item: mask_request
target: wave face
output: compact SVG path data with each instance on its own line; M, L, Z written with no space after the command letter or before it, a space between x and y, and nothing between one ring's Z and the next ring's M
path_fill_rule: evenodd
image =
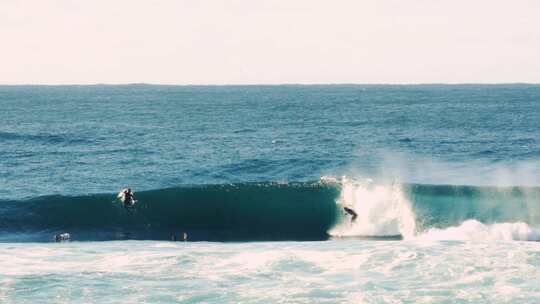
M136 193L138 201L136 212L128 213L120 203L114 201L115 195L101 194L82 196L46 196L24 201L0 201L0 229L13 237L13 232L33 232L32 240L57 231L69 231L75 239L99 240L128 238L133 239L168 239L172 233L188 232L190 240L228 240L321 239L325 238L327 230L336 222L338 210L335 205L335 199L339 193L339 188L333 185L316 182L279 184L280 183L254 183L181 187L140 192Z
M523 221L535 225L540 225L540 188L534 187L483 187L436 185L409 185L406 190L408 198L413 202L416 215L420 219L421 231L433 227L444 227L453 226L469 219L475 219L484 223L515 222Z
M130 213L114 200L115 194L98 194L82 196L47 196L26 200L0 201L0 241L30 241L49 240L54 233L68 231L75 240L148 239L169 239L172 235L187 232L191 240L225 241L246 240L322 240L332 237L358 237L465 240L469 239L540 240L540 209L540 187L483 187L407 184L374 182L368 179L362 180L324 178L319 181L286 183L274 182L187 186L147 191L135 193L139 202L135 211ZM350 216L343 212L342 206L348 206L358 213L357 221L351 223Z

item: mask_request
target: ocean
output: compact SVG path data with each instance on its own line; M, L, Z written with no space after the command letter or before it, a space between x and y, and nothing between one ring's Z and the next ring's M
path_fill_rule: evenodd
M0 86L0 303L540 303L540 85L298 85L250 86L180 86L135 84L127 85L57 86ZM116 198L118 191L131 186L138 202L128 211ZM55 242L55 234L70 233L70 241ZM355 221L342 207L352 208L357 215Z

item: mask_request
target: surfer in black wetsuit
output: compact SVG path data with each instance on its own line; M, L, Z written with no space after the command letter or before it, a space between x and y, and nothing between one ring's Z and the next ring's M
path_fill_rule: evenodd
M344 211L347 213L351 215L351 220L353 223L356 219L358 215L357 214L353 209L347 207L343 207Z
M125 209L129 211L129 210L133 208L132 206L135 204L135 198L130 188L126 188L123 193L124 195L124 199L123 201Z
M61 234L56 234L55 237L55 241L57 242L70 241L70 234L68 233L59 233Z

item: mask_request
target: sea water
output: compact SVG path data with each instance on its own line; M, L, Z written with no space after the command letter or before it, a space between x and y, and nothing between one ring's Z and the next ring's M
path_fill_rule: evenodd
M200 303L403 303L540 303L540 104L540 85L425 85L403 86L371 85L283 86L161 86L138 84L119 86L0 86L0 303ZM126 210L115 199L118 190L131 186L138 201L135 210ZM65 231L71 234L71 242L54 243L54 235ZM352 207L359 215L353 223L341 207ZM186 233L188 241L172 242Z

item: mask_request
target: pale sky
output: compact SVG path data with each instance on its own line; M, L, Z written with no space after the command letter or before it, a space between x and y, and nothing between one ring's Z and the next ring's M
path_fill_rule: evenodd
M313 1L199 0L157 1L121 0L40 0L32 1L0 0L0 84L81 84L104 83L222 84L337 83L483 83L520 82L540 83L540 0L485 1L399 0Z

